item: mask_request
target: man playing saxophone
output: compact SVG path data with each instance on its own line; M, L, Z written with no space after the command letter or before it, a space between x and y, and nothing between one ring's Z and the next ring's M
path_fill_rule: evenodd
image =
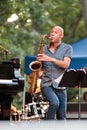
M64 31L62 27L58 26L55 26L51 29L50 34L50 38L49 36L50 43L49 45L45 45L43 48L43 53L37 55L37 60L41 62L42 62L42 68L43 72L42 76L41 87L42 93L45 98L49 103L49 106L48 111L46 117L47 120L64 120L66 117L66 107L67 101L66 86L63 87L59 86L58 78L64 73L69 66L71 61L72 55L72 47L68 44L62 42L62 38L64 37Z

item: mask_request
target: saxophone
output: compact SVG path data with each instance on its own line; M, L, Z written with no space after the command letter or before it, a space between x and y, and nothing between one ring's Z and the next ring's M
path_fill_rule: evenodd
M32 77L31 76L32 83L31 81L29 91L31 94L35 94L36 90L38 86L37 87L37 82L39 75L39 71L40 71L42 67L42 63L41 62L36 60L36 61L31 62L29 66L29 67L32 71L31 75ZM38 51L37 55L38 54L39 54L43 53L43 49L44 43L45 38L49 38L48 37L47 35L43 35L41 39L40 45Z

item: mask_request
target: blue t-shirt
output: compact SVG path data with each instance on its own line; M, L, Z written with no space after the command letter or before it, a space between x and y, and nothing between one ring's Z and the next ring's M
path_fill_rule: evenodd
M60 76L65 72L65 69L58 66L51 62L42 62L43 67L43 71L42 80L41 87L48 86L50 86L52 82L54 88L58 88L58 84L59 85L56 81L55 83L55 79L56 79ZM53 53L49 50L49 46L47 45L45 45L43 49L43 53L49 56L59 60L63 60L65 58L63 57L68 57L72 58L72 53L73 51L71 45L65 43L61 43L57 48L55 52Z

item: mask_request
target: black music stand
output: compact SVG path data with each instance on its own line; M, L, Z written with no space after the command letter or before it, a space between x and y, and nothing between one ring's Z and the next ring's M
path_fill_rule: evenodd
M76 86L80 86L79 85L82 81L85 75L85 74L84 70L76 70L73 69L69 70L65 71L65 72L59 84L59 86L64 87L71 87L71 88Z
M85 69L78 70L70 69L72 70L67 70L64 74L60 82L59 86L64 87L70 87L68 88L72 87L71 88L73 87L77 87L79 89L78 96L78 100L79 108L78 117L80 120L80 107L81 109L80 104L80 89L81 87L86 86L87 82L86 78L87 80L87 76L84 70ZM84 83L84 79L85 81L85 86Z

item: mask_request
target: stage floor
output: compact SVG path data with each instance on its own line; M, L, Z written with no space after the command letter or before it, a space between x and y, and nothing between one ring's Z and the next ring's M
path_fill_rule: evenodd
M81 113L77 112L79 113L75 112L77 113L73 112L71 113L67 113L66 115L67 119L72 119L70 120L77 119L86 119L87 121L87 112L83 113Z
M0 130L20 130L18 129L23 130L75 130L73 129L78 130L78 129L80 130L87 129L87 120L71 120L57 121L41 121L43 120L32 121L26 120L28 121L0 121Z

